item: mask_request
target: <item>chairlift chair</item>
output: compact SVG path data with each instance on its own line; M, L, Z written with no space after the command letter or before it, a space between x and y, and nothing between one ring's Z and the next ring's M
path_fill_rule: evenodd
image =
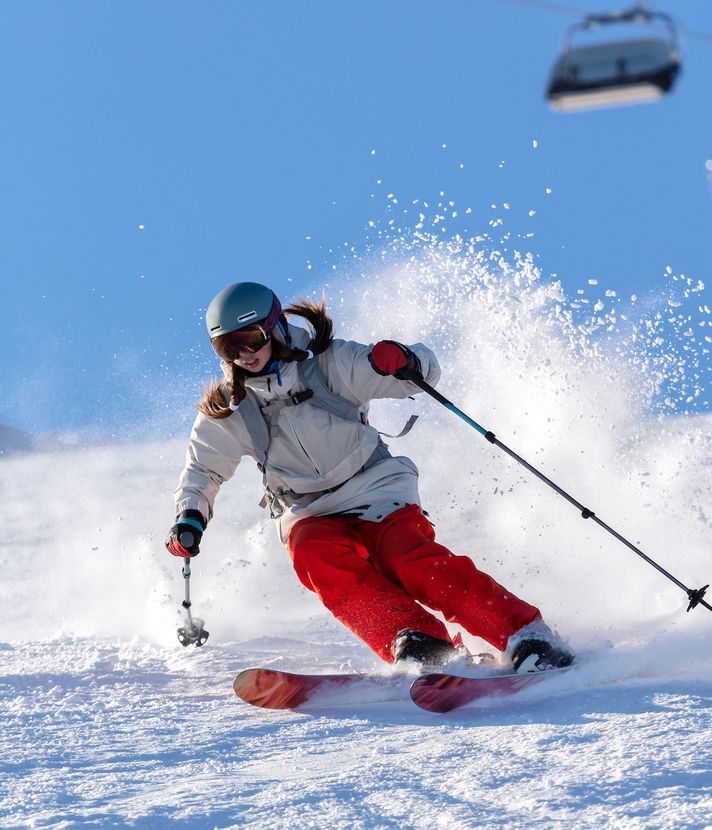
M558 111L570 111L645 102L659 99L672 89L681 67L681 56L676 28L669 16L659 12L650 12L638 6L626 12L590 16L568 28L565 34L562 52L554 65L547 90L547 97L552 108ZM650 24L661 19L665 26L665 34L624 40L608 41L594 45L572 46L572 39L575 33L589 30L600 25L627 23Z

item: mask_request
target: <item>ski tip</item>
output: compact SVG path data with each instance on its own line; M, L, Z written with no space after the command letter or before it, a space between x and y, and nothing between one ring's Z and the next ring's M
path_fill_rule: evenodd
M288 709L295 708L306 699L308 691L302 683L297 682L293 675L269 669L253 668L241 671L234 679L233 688L237 696L245 702L257 707L271 709Z

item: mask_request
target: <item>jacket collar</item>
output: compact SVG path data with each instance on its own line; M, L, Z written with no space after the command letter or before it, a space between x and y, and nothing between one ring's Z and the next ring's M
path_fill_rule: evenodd
M297 362L280 362L277 366L278 371L272 371L259 376L246 378L245 386L254 391L262 401L268 401L274 399L287 397L296 391L299 383L299 375ZM293 347L302 349L306 349L310 339L309 333L305 329L289 324Z

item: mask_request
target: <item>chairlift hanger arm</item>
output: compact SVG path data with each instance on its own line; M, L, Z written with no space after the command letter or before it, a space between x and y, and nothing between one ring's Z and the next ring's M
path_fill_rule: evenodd
M568 26L564 33L562 40L562 46L565 51L570 49L573 36L577 32L590 30L600 26L625 23L642 23L647 24L660 20L667 28L671 44L676 51L679 47L678 30L672 18L663 12L647 10L644 6L638 4L625 11L604 13L600 14L588 14L582 20Z
M651 11L640 5L636 5L625 11L600 14L590 14L585 17L583 23L590 27L615 23L630 22L634 23L639 22L649 23L655 20L662 20L673 31L677 31L673 19L665 13L658 11Z
M493 0L493 2L528 7L535 11L539 11L558 14L570 17L586 17L588 14L588 10L578 6L574 6L548 0ZM708 32L690 29L678 23L674 25L678 35L683 35L687 38L700 40L708 42L712 42L712 33ZM662 14L660 11L656 14Z

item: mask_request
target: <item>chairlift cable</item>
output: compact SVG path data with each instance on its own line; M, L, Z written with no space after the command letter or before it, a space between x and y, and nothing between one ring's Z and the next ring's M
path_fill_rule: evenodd
M531 7L532 9L573 16L585 16L589 14L589 10L559 3L549 2L549 0L496 0L496 2L506 3Z
M591 10L580 7L568 5L547 0L495 0L495 2L504 3L528 7L535 10L577 17L587 17L591 14ZM708 42L712 42L712 33L689 29L683 26L676 26L677 32L687 38L697 39ZM633 7L645 8L649 3L640 0Z
M692 30L687 29L684 27L678 27L678 32L682 35L686 37L701 40L712 44L712 33Z

